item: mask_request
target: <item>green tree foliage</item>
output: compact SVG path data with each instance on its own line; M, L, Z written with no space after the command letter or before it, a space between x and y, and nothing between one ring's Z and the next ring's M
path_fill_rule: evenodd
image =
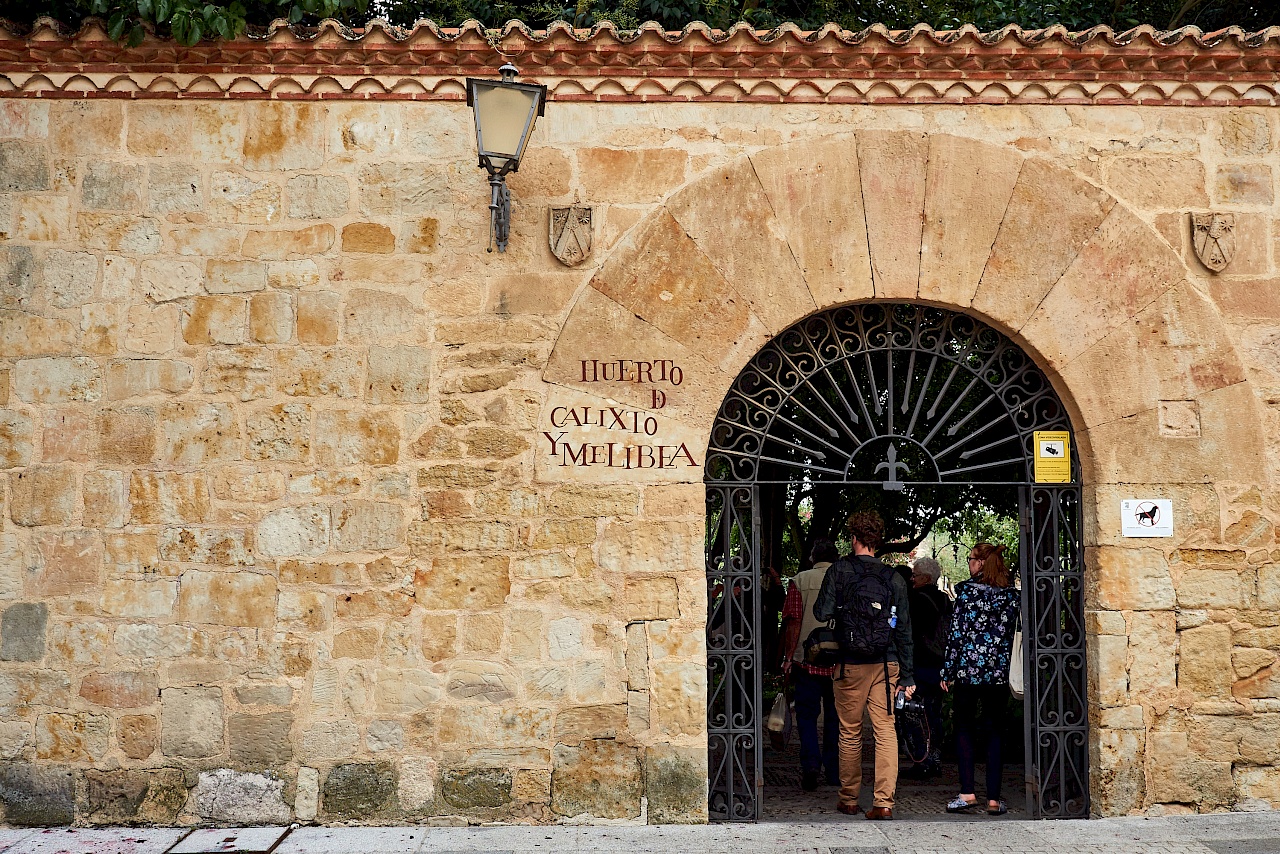
M111 37L136 44L150 25L159 34L189 45L205 39L232 38L249 27L280 18L305 26L330 17L356 27L374 16L408 27L422 18L453 27L473 18L492 28L517 19L539 28L559 19L582 28L610 21L624 31L653 20L674 31L696 20L724 29L742 20L765 30L790 20L805 29L816 29L829 21L856 31L878 22L898 30L924 22L938 29L953 29L969 22L986 31L1012 24L1035 29L1059 23L1075 31L1102 24L1121 29L1145 23L1164 29L1195 25L1206 31L1234 25L1253 31L1280 24L1280 0L812 0L578 0L568 3L551 0L519 0L512 2L474 0L319 0L74 0L0 0L0 16L24 27L44 15L74 26L90 15L106 20Z

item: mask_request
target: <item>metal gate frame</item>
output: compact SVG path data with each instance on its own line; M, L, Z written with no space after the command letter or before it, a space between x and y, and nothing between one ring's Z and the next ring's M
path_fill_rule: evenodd
M1029 812L1039 819L1089 816L1088 719L1083 593L1082 500L1078 459L1073 461L1071 483L1050 485L1034 483L1031 436L1039 429L1071 430L1064 408L1041 370L1007 337L963 313L905 303L863 303L813 315L775 337L745 367L721 407L706 455L707 522L709 815L713 821L753 821L759 818L762 789L762 668L760 642L761 485L813 477L826 484L869 485L898 490L910 483L1018 486L1025 674L1024 744ZM945 435L948 455L970 439L950 440L962 428L983 436L983 445L960 456L969 466L944 468L928 444L955 411L967 412ZM897 445L916 453L910 464L934 477L898 481ZM822 434L815 412L847 414L852 423ZM1005 412L982 424L972 418L991 398L1001 401ZM991 449L1014 440L1023 446L1020 460ZM869 448L889 456L875 467L857 455ZM927 387L942 390L928 410L923 409ZM934 424L923 443L911 433L919 422L921 431ZM888 470L884 480L865 480L866 472ZM867 396L857 385L864 379L871 387ZM979 470L999 478L975 480ZM1005 421L1006 438L993 428ZM893 420L899 399L903 417Z

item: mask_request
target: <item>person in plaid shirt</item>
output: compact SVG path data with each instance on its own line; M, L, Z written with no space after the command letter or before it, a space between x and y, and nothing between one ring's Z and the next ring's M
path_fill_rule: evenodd
M828 567L840 557L835 544L830 538L819 538L814 541L810 556L812 567L792 577L782 611L783 631L783 669L790 677L795 690L795 705L801 750L802 788L806 791L816 790L823 768L828 785L840 785L838 752L839 720L835 706L832 678L835 666L818 666L805 663L802 640L820 624L813 615L813 607ZM818 719L821 711L823 719L821 750L819 746Z

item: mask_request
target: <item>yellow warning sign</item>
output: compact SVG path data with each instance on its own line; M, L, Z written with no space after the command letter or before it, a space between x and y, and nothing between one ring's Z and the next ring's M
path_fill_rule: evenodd
M1035 483L1067 483L1071 481L1071 458L1069 431L1034 431L1035 458L1034 467Z

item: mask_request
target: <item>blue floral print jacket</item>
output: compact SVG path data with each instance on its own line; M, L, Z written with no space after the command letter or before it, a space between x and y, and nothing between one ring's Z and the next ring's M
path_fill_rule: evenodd
M990 685L1007 684L1012 645L1019 609L1019 591L1013 586L1001 588L970 580L957 584L957 592L941 677L945 682L975 685Z

